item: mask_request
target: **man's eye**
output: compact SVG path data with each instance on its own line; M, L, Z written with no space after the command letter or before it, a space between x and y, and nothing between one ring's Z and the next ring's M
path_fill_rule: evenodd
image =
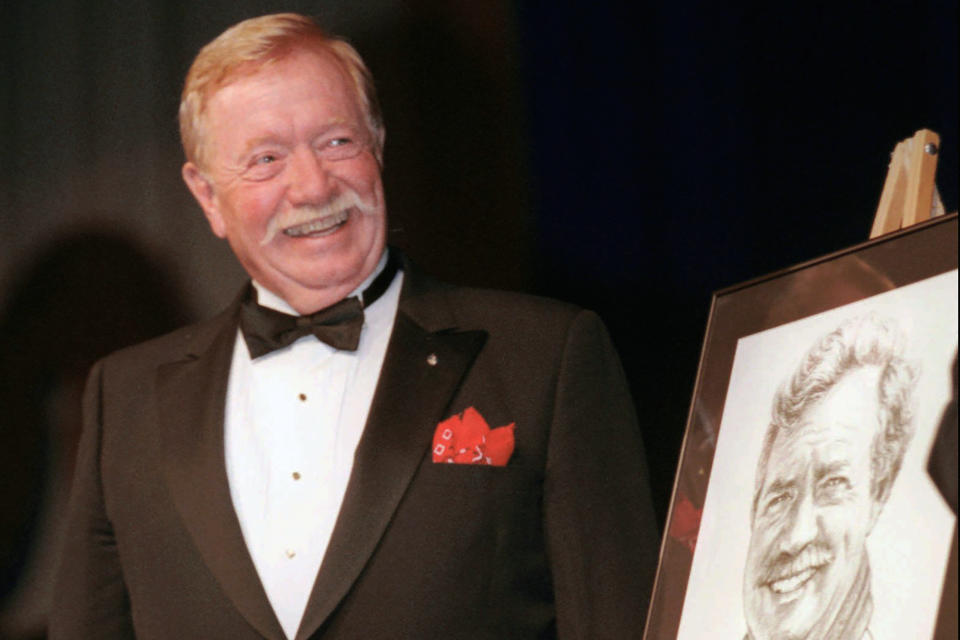
M359 143L357 139L353 137L342 136L331 138L323 142L318 150L321 157L330 160L342 160L351 158L359 154L363 148L363 145Z
M828 495L836 495L847 491L852 487L849 479L844 476L836 475L826 478L821 484L821 489Z
M268 179L273 177L283 170L283 154L279 153L262 153L252 157L249 161L243 173L244 178L248 180L259 181Z
M789 491L782 491L769 495L765 503L764 510L765 513L775 512L789 502L791 495Z

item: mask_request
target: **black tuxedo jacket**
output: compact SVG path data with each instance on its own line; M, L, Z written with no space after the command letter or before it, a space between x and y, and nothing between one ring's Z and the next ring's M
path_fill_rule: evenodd
M440 285L417 274L407 265L398 315L341 510L296 639L552 638L617 639L640 637L660 542L652 512L638 427L619 362L600 321L593 313L541 298ZM284 638L245 546L230 497L224 461L223 425L226 385L239 316L236 302L219 317L109 356L93 368L85 398L85 421L50 634L51 639L125 638L184 640ZM505 468L432 463L431 444L437 422L474 406L493 428L515 421L515 451Z

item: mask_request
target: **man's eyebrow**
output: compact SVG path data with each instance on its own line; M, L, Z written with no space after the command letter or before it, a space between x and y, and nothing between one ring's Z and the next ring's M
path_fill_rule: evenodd
M346 132L352 136L361 138L367 136L367 128L360 123L353 122L342 118L337 118L321 125L313 135L314 139L330 135L331 133Z
M762 492L761 497L770 493L778 493L796 486L796 481L789 479L777 479L765 487Z
M337 117L326 122L319 127L319 131L324 132L336 129L347 129L363 136L372 136L372 131L369 124L363 119Z
M282 136L274 133L268 133L250 140L243 146L238 159L244 159L260 146L282 145L286 144ZM332 131L344 128L363 133L364 129L352 122L344 118L338 117L330 120L322 124L313 135L314 138L318 138L328 134Z
M249 141L244 146L240 154L240 158L244 158L258 148L262 146L277 145L282 144L279 136L270 134L268 135L260 136Z
M342 117L337 117L329 120L321 125L319 130L322 132L339 126L345 126L353 124L346 119Z
M826 462L822 464L818 464L815 469L815 476L817 480L821 479L826 476L830 475L839 471L844 471L852 465L848 459L839 459Z

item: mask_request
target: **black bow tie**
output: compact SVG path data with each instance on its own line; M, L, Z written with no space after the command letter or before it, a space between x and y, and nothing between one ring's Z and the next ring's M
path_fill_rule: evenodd
M299 338L312 334L320 340L339 350L355 351L358 346L364 318L363 308L372 305L386 290L394 279L398 266L394 254L390 251L386 266L362 294L362 301L355 296L340 301L309 316L294 316L259 305L254 287L250 286L241 306L240 324L250 355L253 359L290 345Z

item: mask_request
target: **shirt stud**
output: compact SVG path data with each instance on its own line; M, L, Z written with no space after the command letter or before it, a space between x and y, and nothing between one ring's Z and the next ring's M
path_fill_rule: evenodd
M298 396L299 400L303 402L304 402L308 399L307 398L306 394L302 393L299 393Z
M436 366L438 362L438 358L437 358L436 354L432 353L427 356L426 361L428 365L432 366Z
M301 475L299 472L295 471L292 473L292 477L294 481L299 480L301 479Z
M284 553L287 558L291 559L295 557L296 553L295 551L291 549L287 549Z

